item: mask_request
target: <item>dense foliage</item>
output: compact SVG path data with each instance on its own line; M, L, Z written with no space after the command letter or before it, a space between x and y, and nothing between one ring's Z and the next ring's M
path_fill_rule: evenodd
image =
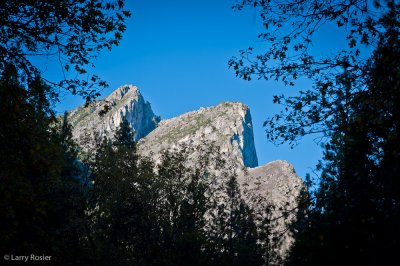
M124 1L12 1L6 0L0 2L0 96L1 105L0 124L0 145L1 149L0 186L1 231L0 250L2 254L27 255L32 254L39 255L46 254L52 257L51 261L55 264L85 264L84 239L88 231L85 211L87 207L87 190L85 182L87 168L77 158L78 148L72 140L71 129L67 122L67 116L62 123L54 115L51 105L57 99L61 88L67 89L73 94L78 94L90 100L97 95L97 87L107 85L96 76L81 76L87 74L87 68L93 64L93 60L101 50L117 45L125 28L125 20L131 14L123 9ZM60 82L46 80L42 77L39 69L34 63L38 58L57 58L64 75ZM72 71L73 78L68 78L67 71Z
M324 157L317 167L321 174L315 186L299 200L300 212L297 223L292 226L296 240L286 264L291 265L393 265L400 247L400 230L397 226L400 222L400 174L399 163L400 155L399 130L400 64L399 59L400 3L396 1L335 1L250 1L241 1L239 9L249 4L259 8L267 32L259 37L268 42L267 52L247 61L251 56L252 49L242 53L243 57L229 61L237 75L249 80L252 75L267 79L271 77L295 85L294 80L299 77L307 77L313 81L313 87L292 97L276 96L273 101L284 106L283 111L265 122L268 139L276 143L290 142L294 146L304 135L318 133L323 139ZM348 47L328 58L318 58L309 51L314 37L323 23L334 23L340 28L346 28ZM373 51L371 58L361 55L362 44Z
M227 170L218 178L210 171L215 168L228 169L218 157L218 150L214 147L206 149L199 147L195 150L203 152L198 163L187 158L196 148L184 147L179 151L163 153L157 166L148 158L141 157L137 153L129 124L125 121L117 132L113 143L106 139L99 147L89 163L92 172L90 179L94 181L91 187L88 212L90 223L90 236L94 257L97 264L116 265L264 265L264 251L260 241L260 229L256 224L252 209L243 200L236 181L236 174Z
M1 149L0 160L0 206L1 211L0 242L0 253L5 254L50 254L54 256L54 263L67 263L78 256L84 210L84 194L78 178L80 174L80 167L76 160L76 150L71 141L71 132L67 124L57 125L55 118L49 107L46 95L48 88L39 78L30 83L28 91L20 84L16 70L13 66L9 65L4 72L0 80L0 96L1 106L0 119L1 123L0 132L0 145Z

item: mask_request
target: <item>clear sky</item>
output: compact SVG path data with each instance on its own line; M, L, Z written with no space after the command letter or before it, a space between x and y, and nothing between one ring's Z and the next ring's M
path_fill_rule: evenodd
M314 142L312 137L305 138L296 148L290 150L289 145L275 146L267 141L262 123L279 110L279 106L272 104L272 95L284 93L293 93L298 89L307 89L307 82L301 82L297 88L285 88L282 84L271 81L244 81L236 78L233 70L228 69L228 60L240 50L255 44L257 35L260 31L260 19L254 9L243 12L234 12L231 7L235 0L126 0L128 7L132 12L132 18L128 20L127 30L120 45L110 52L104 51L95 63L96 67L95 72L109 83L110 87L102 92L103 96L108 95L111 91L124 84L133 84L138 86L145 99L151 102L154 112L164 118L170 118L203 107L211 106L224 101L240 101L249 106L252 114L256 147L260 165L274 160L283 159L293 164L297 173L302 177L313 168L322 155L322 149ZM74 108L83 102L79 97L68 96L61 99L61 103L55 108L60 112ZM334 35L330 33L320 40L320 44L334 42ZM53 68L43 74L52 75Z

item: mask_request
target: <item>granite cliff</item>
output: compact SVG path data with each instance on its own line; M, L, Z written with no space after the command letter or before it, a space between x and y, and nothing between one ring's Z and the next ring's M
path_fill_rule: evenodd
M154 114L151 108L150 103L144 100L137 87L130 85L124 85L114 91L106 98L98 102L93 103L88 106L82 106L69 112L69 120L73 128L73 134L74 138L83 150L91 149L97 141L101 141L103 137L111 138L123 119L127 120L135 133L135 140L139 140L155 129L160 118ZM101 115L104 110L108 111Z
M254 142L252 123L250 111L248 107L241 103L235 102L225 102L215 106L201 109L197 111L193 111L167 120L163 120L159 123L157 128L151 132L145 137L139 141L139 151L143 154L148 155L152 153L156 156L163 150L177 147L179 145L186 145L197 146L204 140L210 141L220 148L221 155L229 157L237 162L239 168L248 167L256 167L258 163Z
M291 233L285 228L296 218L296 201L304 185L292 166L287 161L274 161L259 167L254 141L252 121L249 108L241 102L224 102L212 107L203 108L170 119L160 120L153 112L149 103L145 101L136 87L131 85L126 85L117 89L109 96L103 100L86 107L80 107L70 112L70 121L73 127L73 135L83 150L90 149L100 138L105 137L111 138L122 120L126 119L135 132L139 153L143 155L151 155L156 161L163 150L175 148L181 145L186 145L196 147L202 144L204 140L212 143L220 148L220 156L227 158L234 162L238 176L238 182L245 197L251 205L254 198L262 198L275 207L272 218L276 221L273 231L281 235L281 241L277 248L277 252L284 257L293 241ZM98 113L106 107L110 109L103 116ZM196 160L196 152L194 152L191 159ZM261 205L257 205L253 208L261 208ZM290 215L283 215L286 211Z

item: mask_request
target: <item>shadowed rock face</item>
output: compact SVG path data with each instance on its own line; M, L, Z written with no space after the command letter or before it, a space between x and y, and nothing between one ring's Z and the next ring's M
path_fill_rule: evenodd
M158 117L152 111L149 103L145 101L136 87L131 85L126 85L119 88L103 100L88 107L80 107L70 112L70 121L73 127L73 136L84 150L94 147L96 139L104 137L111 138L123 119L127 120L136 133L135 137L138 141L138 151L143 155L151 155L156 161L163 150L176 148L182 145L197 147L203 143L212 143L220 148L221 156L222 157L234 162L238 176L238 182L246 200L255 208L261 208L261 205L254 206L254 198L260 198L276 207L272 218L276 220L273 232L284 232L281 236L281 241L276 250L283 258L293 242L293 237L287 227L296 217L297 198L304 187L302 180L296 174L292 165L285 161L275 161L258 167L258 162L254 142L252 121L249 108L244 104L237 102L225 102L212 107L203 108L170 119L159 121ZM104 116L98 114L107 105L111 108ZM195 150L190 159L194 160L198 157ZM289 210L289 215L282 215Z
M258 165L256 150L255 151L252 123L249 109L246 105L236 102L225 102L213 107L203 108L197 111L193 111L171 119L161 121L156 129L139 141L139 151L146 155L153 153L156 157L163 150L177 147L177 145L184 145L197 146L204 140L210 141L221 148L221 156L225 156L235 160L238 164L238 168L249 167L254 167Z
M135 133L135 140L138 140L145 136L155 128L160 118L153 113L150 103L144 100L137 87L130 85L123 85L103 100L92 104L86 107L82 106L69 112L69 120L73 128L73 135L78 144L85 150L93 148L96 142L100 140L104 137L111 138L122 121L126 118ZM104 110L106 106L110 109L104 115L100 115L100 111Z
M281 258L284 258L292 245L294 240L292 233L287 229L290 224L295 221L297 213L298 198L299 198L301 191L305 189L305 185L300 178L295 172L293 166L286 161L281 160L277 160L255 168L250 168L246 171L239 174L238 179L239 186L246 192L244 194L250 205L255 201L251 199L255 197L260 197L275 207L271 217L274 221L272 232L280 236L280 242L274 250L279 254ZM256 209L263 206L256 206L252 205Z

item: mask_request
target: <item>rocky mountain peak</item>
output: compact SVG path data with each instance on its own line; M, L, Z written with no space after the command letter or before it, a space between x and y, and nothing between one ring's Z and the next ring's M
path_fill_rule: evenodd
M179 145L186 145L197 146L204 140L208 140L219 147L222 156L228 156L238 162L239 168L244 167L254 167L258 165L258 161L254 143L253 129L250 111L248 107L242 103L236 102L224 102L212 107L202 108L173 118L161 121L157 128L139 142L139 149L145 154L159 154L163 150L177 147Z
M139 99L137 98L142 96L139 90L136 86L132 85L123 85L115 90L108 96L105 99L103 103L108 102L114 105L115 105L122 101L128 101L134 99Z
M96 142L100 141L104 137L111 138L122 121L126 119L135 133L135 140L138 140L145 136L155 128L160 118L154 114L152 110L149 102L145 101L137 87L132 85L124 85L114 91L104 99L87 106L82 106L72 110L69 114L69 120L73 128L73 135L78 144L85 150L93 148Z

